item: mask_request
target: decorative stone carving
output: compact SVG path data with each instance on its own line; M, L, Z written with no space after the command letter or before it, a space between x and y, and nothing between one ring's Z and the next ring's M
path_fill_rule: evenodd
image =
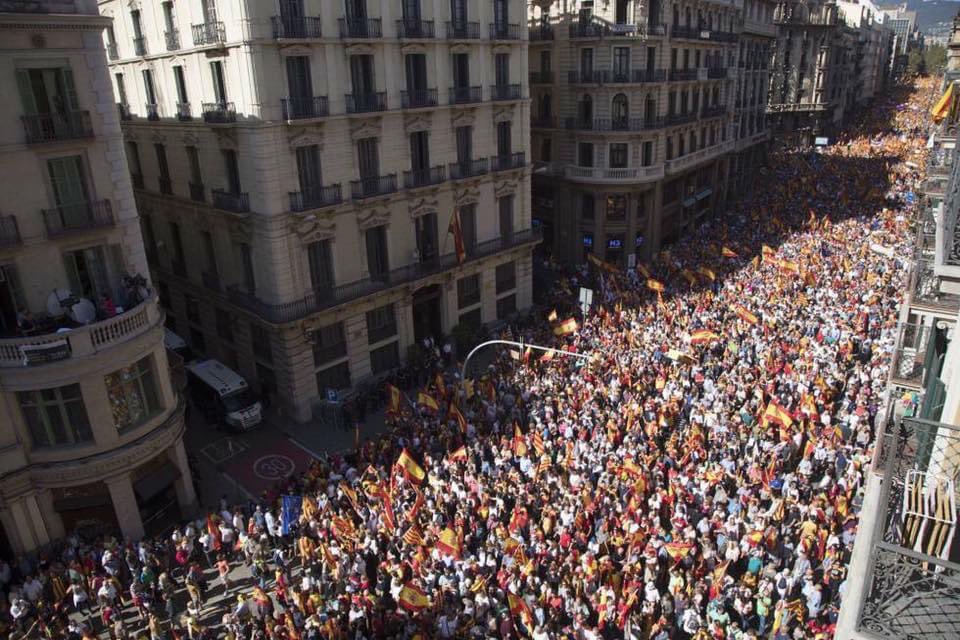
M374 47L368 43L349 43L344 46L345 51L345 55L349 56L356 55L374 55L375 51Z
M469 44L461 43L457 43L450 46L449 50L451 54L469 54L471 48Z
M389 209L384 207L376 206L362 207L362 204L357 216L357 222L358 226L361 231L374 227L389 223L390 218Z
M281 56L310 56L312 52L309 46L301 44L295 44L293 45L285 45L280 47L279 52Z
M504 107L499 107L494 110L493 119L494 124L511 121L514 119L514 110L512 106L506 106Z
M515 193L517 189L517 181L513 180L497 180L494 184L494 195L498 198Z
M319 122L317 127L304 127L292 129L288 135L288 142L291 147L300 147L304 146L317 145L322 152L323 148L323 139L319 128L323 126Z
M237 150L237 134L235 130L230 128L214 128L213 130L217 138L218 146L222 149L232 149Z
M321 214L309 214L300 216L294 216L289 225L292 232L304 245L321 240L334 238L336 233L336 223L332 216Z
M453 195L455 205L460 206L477 202L479 201L480 195L479 189L475 186L466 185L455 189Z
M249 243L252 238L252 225L249 219L237 217L229 217L227 221L228 232L233 239L239 242Z
M475 109L471 108L457 108L452 110L451 111L451 123L452 127L467 126L473 126L475 121Z
M354 141L365 138L372 137L381 137L381 118L366 118L354 123L351 128L351 137Z
M408 54L426 54L426 49L423 43L417 42L402 42L400 48L401 53L405 55Z
M436 198L432 198L420 197L410 202L408 208L411 219L415 219L429 213L436 213L438 205L438 202Z
M194 132L188 132L184 133L181 139L185 146L197 146L200 142L200 138Z
M158 132L154 132L152 136L151 135L151 140L155 143L163 143L167 141L167 136L163 135Z
M412 114L404 114L404 122L405 132L408 134L420 131L427 131L431 129L431 116L427 113L416 113Z

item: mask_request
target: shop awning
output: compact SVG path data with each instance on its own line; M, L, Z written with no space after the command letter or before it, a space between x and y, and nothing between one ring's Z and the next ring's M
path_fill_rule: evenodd
M167 464L137 480L133 484L133 489L137 496L138 500L146 502L160 493L179 477L179 471L171 464Z
M934 106L931 112L934 120L938 121L943 119L949 110L953 93L954 83L951 81L945 92L939 100Z

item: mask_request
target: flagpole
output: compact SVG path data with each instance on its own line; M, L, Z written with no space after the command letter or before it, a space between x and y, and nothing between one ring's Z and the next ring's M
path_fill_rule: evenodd
M587 354L551 348L535 344L501 339L495 339L483 342L472 349L466 357L462 366L461 375L461 380L466 380L466 372L470 358L478 351L483 348L490 345L499 344L518 347L522 350L528 348L546 352L556 355L561 355L575 357L585 360L589 360L592 356Z

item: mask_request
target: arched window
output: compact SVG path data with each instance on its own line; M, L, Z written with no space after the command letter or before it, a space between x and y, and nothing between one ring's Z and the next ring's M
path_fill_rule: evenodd
M628 100L625 94L620 93L614 96L611 110L613 126L622 129L626 128L629 115Z

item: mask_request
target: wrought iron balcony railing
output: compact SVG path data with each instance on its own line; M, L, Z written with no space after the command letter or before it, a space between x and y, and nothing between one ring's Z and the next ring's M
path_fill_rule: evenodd
M480 22L446 22L446 35L447 39L465 40L476 40L480 39Z
M183 103L177 103L177 116L178 120L183 121L188 121L192 120L192 113L191 106L189 102Z
M158 105L155 103L145 103L145 109L146 115L148 120L153 121L158 121L160 117L158 109Z
M606 27L602 24L594 22L580 22L569 25L569 37L572 39L597 39L602 37L606 32Z
M403 39L431 39L435 38L435 24L433 20L410 19L402 19L396 21L396 29L398 38Z
M302 191L296 192L289 192L290 209L294 212L301 212L336 205L342 203L342 198L341 185L338 183L320 187L312 187Z
M130 111L129 105L125 103L117 103L120 121L125 121L132 119L132 115Z
M382 37L382 21L378 18L339 18L338 22L340 37L346 39L346 38L365 39L377 39Z
M492 100L496 101L517 100L521 99L521 84L505 84L503 85L491 85L491 96Z
M327 96L314 96L312 97L294 97L281 100L282 111L284 120L292 120L307 119L325 117L329 115L329 104Z
M346 112L351 114L362 113L379 112L387 110L387 96L385 92L375 92L369 93L345 94Z
M540 71L529 71L529 84L552 84L554 81L554 73L551 71Z
M539 24L528 28L528 37L531 42L542 41L550 41L554 40L554 31L552 26L548 24Z
M521 168L526 165L525 158L525 152L516 152L509 154L491 156L490 160L491 170L495 172Z
M13 215L0 216L0 247L6 247L17 246L22 242L16 217Z
M408 189L440 184L446 180L446 174L445 167L441 166L435 166L429 168L404 171L403 175L404 183L404 188Z
M697 111L691 111L686 113L675 113L666 115L664 119L664 125L670 126L684 124L697 120Z
M426 89L417 89L401 91L401 107L405 109L414 108L436 107L438 103L436 88L428 88Z
M119 59L118 48L117 43L113 42L112 43L108 43L106 47L108 58L111 62Z
M520 24L495 23L490 23L490 40L504 40L513 41L520 40Z
M319 17L297 17L273 16L271 19L272 30L274 39L316 39L322 37L321 21Z
M114 219L110 200L99 200L63 205L50 209L43 210L43 217L48 238L53 238L75 233L79 233L101 228L114 226Z
M164 32L167 51L174 51L180 49L180 42L179 31L176 29Z
M671 69L669 72L669 81L686 81L697 80L699 74L697 69Z
M369 177L351 181L351 195L352 199L356 200L390 194L397 191L397 178L396 174L390 174L386 175Z
M700 39L701 29L692 26L672 25L670 29L670 38L696 39Z
M217 21L192 25L192 33L193 41L195 46L221 45L226 42L225 31L225 27L223 22Z
M728 76L728 72L726 67L707 67L707 77L710 79L723 79Z
M246 213L250 211L249 197L249 193L234 193L221 189L211 189L212 205L218 209L235 213Z
M451 163L448 165L450 178L456 180L484 175L488 172L488 158L481 158L467 161Z
M204 121L213 124L228 124L236 122L236 112L234 102L216 102L212 103L202 103Z
M25 131L27 143L41 143L75 139L90 138L94 136L89 111L68 111L60 113L37 114L21 116Z
M451 87L449 90L449 104L465 104L482 102L482 86L468 86L466 87Z
M723 115L727 112L727 106L723 104L719 104L715 105L709 106L704 105L702 109L701 116L703 118L708 118L715 117Z

